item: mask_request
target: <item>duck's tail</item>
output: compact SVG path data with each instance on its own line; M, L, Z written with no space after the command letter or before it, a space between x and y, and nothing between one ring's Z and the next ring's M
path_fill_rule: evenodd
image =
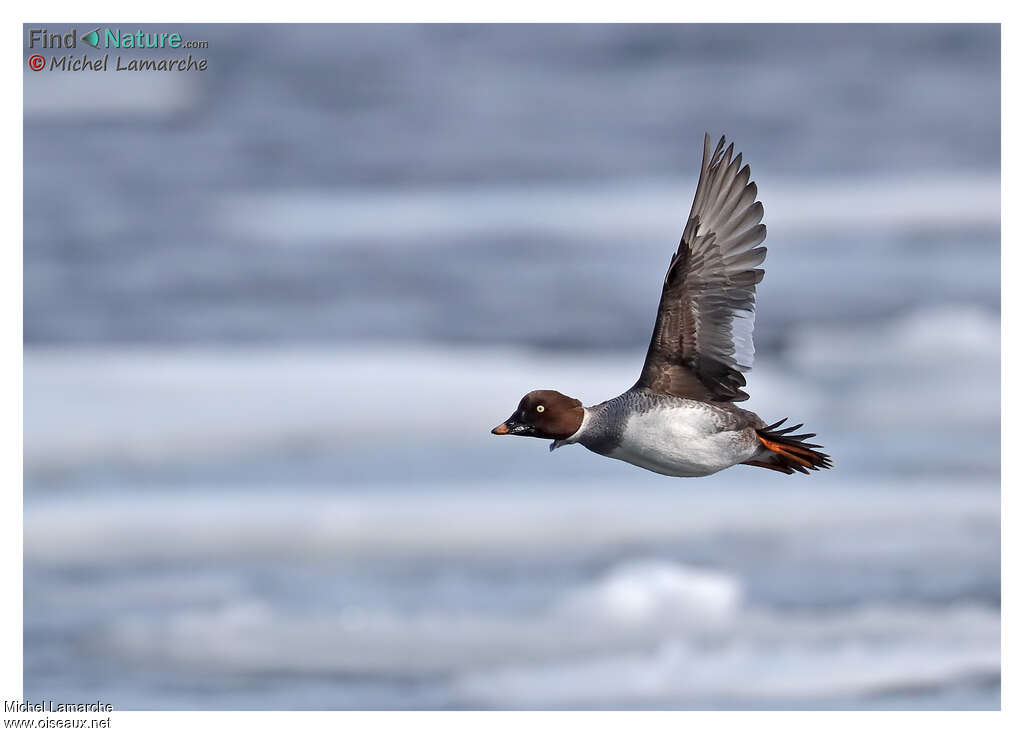
M778 428L787 420L785 418L771 425L756 429L757 438L762 445L761 450L751 459L742 463L791 474L797 471L806 474L811 470L828 469L832 468L832 461L828 455L816 450L824 447L819 445L806 443L804 439L813 438L816 434L810 433L793 435L793 431L801 428L803 424L799 424L786 428Z

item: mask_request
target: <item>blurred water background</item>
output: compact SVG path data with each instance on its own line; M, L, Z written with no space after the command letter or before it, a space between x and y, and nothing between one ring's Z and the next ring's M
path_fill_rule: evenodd
M24 413L24 696L71 701L108 700L117 708L996 708L1000 700L999 322L1000 224L999 30L997 26L261 26L146 26L208 41L206 73L25 72ZM769 252L758 307L749 407L771 422L786 415L817 430L837 469L806 478L741 467L697 481L662 477L570 447L551 454L544 443L489 435L530 388L557 388L590 404L618 394L635 381L649 337L663 275L692 200L704 131L729 134L751 164L765 205Z

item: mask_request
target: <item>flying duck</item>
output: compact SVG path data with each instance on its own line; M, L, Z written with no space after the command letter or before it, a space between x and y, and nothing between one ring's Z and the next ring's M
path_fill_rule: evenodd
M831 458L806 440L816 434L794 434L803 424L783 428L786 419L767 425L759 416L734 404L747 399L743 373L752 367L754 352L752 337L755 311L755 288L765 273L758 267L766 258L764 212L748 167L722 136L713 153L706 133L700 175L693 203L678 247L670 261L647 355L638 381L621 395L587 408L580 401L553 390L534 390L523 397L514 413L491 433L552 439L550 450L577 442L593 452L665 475L681 477L707 476L740 463L791 474L832 467Z

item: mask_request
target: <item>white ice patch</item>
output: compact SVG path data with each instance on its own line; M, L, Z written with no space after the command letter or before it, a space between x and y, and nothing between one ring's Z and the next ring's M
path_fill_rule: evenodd
M790 338L790 355L808 370L840 369L849 373L862 374L866 371L894 369L913 370L943 362L968 363L971 368L998 365L1001 340L999 315L973 304L949 304L922 308L904 313L889 321L850 325L808 325L796 331Z
M614 185L576 185L551 184L492 188L409 189L404 191L370 192L364 189L245 192L229 195L220 202L220 220L227 234L249 243L283 246L355 242L420 247L438 239L467 238L498 232L541 233L604 242L611 241L664 250L670 233L678 237L680 222L693 195L692 183L680 179L619 181ZM951 227L999 227L1000 215L1000 177L958 173L923 177L788 182L777 178L773 183L767 219L771 237L781 238L813 232L944 231ZM488 246L487 237L481 237L481 247Z
M68 494L26 499L24 510L24 558L26 563L118 568L142 563L226 559L416 558L466 555L533 556L570 550L591 551L638 543L674 542L717 534L742 533L813 545L817 552L870 557L881 553L888 559L978 548L978 532L998 533L999 504L997 486L986 492L983 484L966 491L932 483L923 486L906 480L844 485L825 478L813 485L786 483L748 485L749 476L739 475L733 485L693 485L683 492L673 481L639 491L635 483L529 486L514 480L482 486L476 481L457 489L432 485L409 487L383 485L324 487L314 490L193 487L185 497L180 489ZM682 580L647 570L650 579L669 586ZM890 544L894 536L905 541L897 548Z
M737 582L729 576L657 560L616 566L594 583L570 591L546 610L524 616L484 616L477 614L424 612L408 614L350 607L329 615L294 617L251 597L210 608L201 608L154 618L150 615L121 615L105 634L106 641L124 656L172 661L181 665L236 671L283 671L308 673L419 674L451 673L517 662L553 661L563 657L621 651L653 645L665 634L702 637L729 624L739 592Z
M72 118L79 120L97 119L112 120L165 118L186 110L198 102L202 91L199 82L193 80L191 74L159 72L121 73L27 73L24 88L24 113L26 118L66 120ZM112 56L108 64L113 68L114 60Z
M462 705L508 707L643 705L683 706L699 701L811 701L825 697L869 695L896 688L954 683L965 677L1000 674L1000 627L998 610L975 605L939 607L876 604L833 611L785 612L739 606L739 581L721 572L696 569L666 560L650 559L614 565L595 581L567 591L547 608L520 615L384 611L358 607L301 615L252 598L163 615L117 614L97 636L107 653L137 661L171 663L185 670L242 674L451 676L451 697Z
M384 442L499 440L489 435L489 429L510 413L522 395L541 384L594 403L621 392L639 372L639 358L636 354L602 360L587 359L585 370L577 356L538 356L511 349L443 349L401 344L368 348L166 348L27 348L24 357L24 453L26 468L65 468L81 463L115 461L140 463L204 458L285 447L305 441L342 450Z
M569 593L558 608L559 613L575 619L587 617L609 624L628 626L662 625L682 620L694 625L719 625L731 618L740 600L741 590L736 579L724 573L689 567L656 559L646 559L623 564L594 584Z
M797 705L823 699L844 699L954 684L980 677L999 676L1000 664L998 611L966 606L943 610L878 606L849 612L838 612L815 619L802 619L798 616L750 614L750 627L744 628L742 619L730 637L711 643L670 636L649 650L625 655L604 655L546 665L517 665L494 671L467 674L457 681L457 690L475 704L504 708L652 706L657 707L728 706L733 702Z
M798 366L802 378L814 377L843 385L828 394L829 409L842 417L846 428L877 431L880 427L908 431L940 429L946 427L998 428L1000 412L1000 324L999 315L973 305L950 305L910 311L890 321L853 326L811 326L795 331L787 356Z

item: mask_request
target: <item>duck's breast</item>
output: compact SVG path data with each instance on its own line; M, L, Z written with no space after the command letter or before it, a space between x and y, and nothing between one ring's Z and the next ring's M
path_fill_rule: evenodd
M757 444L752 429L733 426L724 420L720 410L705 403L681 399L670 403L652 407L648 410L631 413L627 416L616 447L607 455L655 472L672 476L688 477L708 475L748 459L755 453Z

